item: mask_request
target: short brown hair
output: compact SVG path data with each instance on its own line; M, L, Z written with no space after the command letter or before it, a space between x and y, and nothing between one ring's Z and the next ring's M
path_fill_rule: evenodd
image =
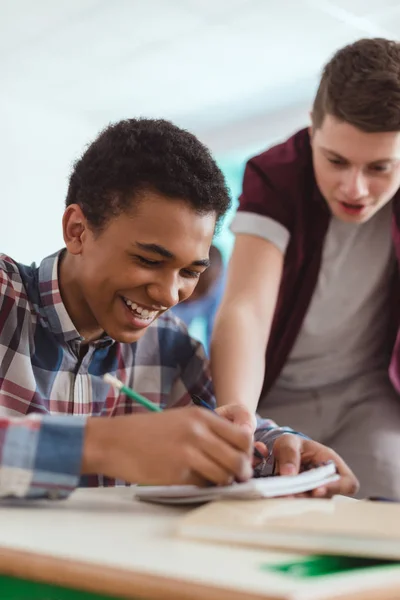
M379 132L400 131L400 43L382 38L361 39L337 51L324 68L322 76L313 105L312 116L313 125L317 128L321 126L325 116L329 114L366 132Z

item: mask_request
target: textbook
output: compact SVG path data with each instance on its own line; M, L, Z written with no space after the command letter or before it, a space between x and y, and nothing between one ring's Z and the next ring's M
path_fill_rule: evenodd
M202 503L225 498L233 498L242 500L253 500L259 498L268 498L298 494L309 491L336 481L338 477L334 463L329 463L325 465L310 469L294 476L274 476L254 478L244 483L235 483L228 486L198 487L193 485L173 486L135 486L135 497L141 500L166 504L185 504Z
M178 527L178 536L211 542L221 542L231 545L241 545L322 554L354 556L400 561L400 503L396 503L346 500L337 497L332 500L326 499L300 498L288 499L252 500L245 503L235 500L221 500L193 510L181 518Z

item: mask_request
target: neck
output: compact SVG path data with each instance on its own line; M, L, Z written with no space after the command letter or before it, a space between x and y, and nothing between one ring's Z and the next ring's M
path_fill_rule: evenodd
M104 332L99 326L84 297L78 273L77 257L66 251L60 258L58 273L59 287L62 300L71 319L75 327L86 343L94 341L100 338Z

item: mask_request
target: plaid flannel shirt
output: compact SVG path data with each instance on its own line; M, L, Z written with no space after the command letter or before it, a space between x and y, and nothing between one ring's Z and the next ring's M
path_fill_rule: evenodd
M86 353L80 358L80 347L83 340L75 328L62 301L58 283L59 252L44 259L38 267L21 265L4 255L0 255L0 496L35 497L64 497L78 485L114 485L116 481L97 475L80 480L80 472L86 416L110 417L146 410L123 394L119 394L101 378L106 373L110 373L163 408L169 408L191 404L191 393L200 396L211 405L215 404L207 361L201 344L190 337L184 325L174 315L164 314L152 323L142 338L134 344L120 344L106 335L89 345ZM269 443L290 428L277 428L273 422L262 421L259 438Z

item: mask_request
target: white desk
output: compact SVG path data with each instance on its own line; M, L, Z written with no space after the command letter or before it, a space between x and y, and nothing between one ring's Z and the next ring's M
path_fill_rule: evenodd
M392 600L400 597L400 567L388 569L384 587L376 589L366 573L362 592L358 586L345 596L341 595L343 578L336 576L334 586L318 582L298 583L283 575L262 571L261 565L291 559L294 555L192 542L178 539L174 534L177 518L189 509L178 507L164 507L132 501L132 490L128 488L106 489L77 490L68 501L53 501L0 505L0 573L33 580L49 582L89 591L107 593L123 598L142 598L154 600L195 600L204 598L219 600L256 600L341 598L363 600Z

